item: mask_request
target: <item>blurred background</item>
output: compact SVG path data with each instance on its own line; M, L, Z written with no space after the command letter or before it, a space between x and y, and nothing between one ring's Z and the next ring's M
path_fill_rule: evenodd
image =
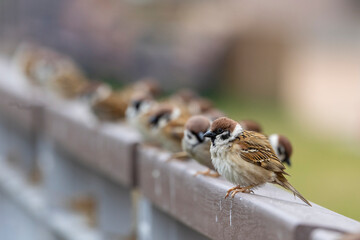
M118 87L144 76L156 77L169 92L184 87L196 89L213 100L217 106L235 119L254 119L261 123L267 134L280 133L289 137L294 147L293 165L289 170L292 184L311 201L360 221L360 147L360 2L355 0L337 1L333 0L303 1L299 2L274 0L268 1L242 1L236 0L224 1L125 0L0 0L0 54L11 55L19 43L24 40L43 44L73 57L86 71L90 78L104 80Z

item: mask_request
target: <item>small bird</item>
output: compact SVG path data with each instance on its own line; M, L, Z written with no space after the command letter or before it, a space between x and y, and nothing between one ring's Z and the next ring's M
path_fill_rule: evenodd
M148 119L153 136L155 137L166 150L177 153L181 152L182 148L181 143L184 133L184 129L186 122L190 116L190 114L184 110L176 106L169 104L163 104L156 109Z
M30 82L39 86L47 87L62 97L67 98L72 98L77 97L79 93L86 84L87 80L79 66L70 58L47 47L41 47L34 44L23 43L19 45L14 57L16 63Z
M291 163L290 158L292 154L293 150L292 146L289 139L282 135L277 134L273 134L269 136L269 140L275 152L279 159L282 163L286 163L289 166L291 166Z
M105 96L105 95L99 98L93 100L91 107L92 111L97 117L100 121L117 121L121 120L125 117L127 108L131 101L132 97L139 93L148 94L151 96L158 94L159 90L155 82L145 79L147 80L137 82L121 90L116 91L112 91Z
M287 180L284 175L288 175L285 171L285 167L281 162L275 153L267 137L260 133L244 130L239 123L229 118L224 117L216 120L212 123L209 131L204 136L210 138L212 143L210 149L212 162L216 170L229 181L237 185L228 190L225 199L231 194L232 198L239 192L251 192L252 189L268 182L279 185L292 192L308 205L312 206Z
M189 118L185 125L184 136L182 140L182 147L183 151L187 153L187 155L208 168L206 171L199 171L194 175L202 175L214 177L218 177L220 175L216 172L212 174L211 170L216 171L211 161L210 147L211 143L210 139L204 137L204 135L210 128L211 123L210 119L206 117L201 115L196 115L198 116L193 116Z

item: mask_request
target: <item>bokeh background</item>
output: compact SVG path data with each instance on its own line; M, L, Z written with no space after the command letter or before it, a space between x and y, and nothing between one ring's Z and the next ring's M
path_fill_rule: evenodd
M355 0L281 1L241 1L237 0L223 1L134 0L0 0L0 53L11 55L18 44L23 41L41 43L71 56L87 71L89 78L104 80L117 87L145 76L156 77L169 92L185 87L196 89L213 100L217 106L236 119L254 119L261 123L267 134L280 133L290 137L294 147L293 165L289 170L292 184L311 201L355 219L360 220L360 26L360 2Z

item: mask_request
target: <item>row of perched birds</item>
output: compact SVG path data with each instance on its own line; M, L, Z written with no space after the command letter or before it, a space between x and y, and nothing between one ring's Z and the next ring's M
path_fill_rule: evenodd
M262 133L262 128L257 122L249 120L235 121L226 117L224 113L214 107L213 103L208 99L202 97L190 90L183 89L166 98L156 100L161 92L159 84L154 79L143 79L120 90L114 90L108 85L102 82L89 80L76 64L70 58L50 49L33 45L24 44L18 47L15 58L17 64L28 79L34 84L54 92L59 96L66 99L73 99L78 98L86 100L92 112L100 122L115 122L125 120L142 134L144 143L160 146L173 153L172 159L185 159L192 158L209 169L209 170L196 173L213 177L222 176L237 186L228 190L226 197L231 193L232 198L239 192L250 192L255 188L267 182L277 184L292 192L310 206L309 202L287 181L284 163L290 165L290 159L292 152L292 147L289 140L284 136L276 134L267 136Z

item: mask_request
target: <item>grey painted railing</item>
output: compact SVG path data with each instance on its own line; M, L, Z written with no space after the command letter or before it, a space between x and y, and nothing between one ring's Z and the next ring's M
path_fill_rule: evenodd
M6 222L5 218L14 217L23 227L24 233L17 231L17 239L129 239L136 235L138 239L146 240L173 239L338 239L345 233L354 233L360 231L360 223L317 205L308 207L287 192L272 186L266 185L256 190L255 194L239 194L233 199L224 199L224 195L231 184L221 178L217 179L200 176L195 177L193 173L204 168L193 161L167 161L169 153L157 148L142 145L138 133L125 124L98 124L89 112L84 103L62 101L40 90L29 85L9 62L2 60L0 64L0 140L2 145L0 149L0 223ZM7 228L0 228L0 235L7 239L14 239L10 232L15 230L17 225L6 224ZM41 173L38 181L31 181L35 172Z

